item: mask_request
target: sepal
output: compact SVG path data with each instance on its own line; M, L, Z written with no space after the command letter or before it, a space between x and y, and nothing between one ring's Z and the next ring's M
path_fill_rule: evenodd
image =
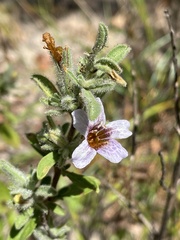
M22 204L22 203L26 202L27 199L31 198L33 194L32 190L25 188L18 188L15 186L11 187L10 188L11 195L14 195L13 200L14 202L18 204Z
M96 99L94 95L90 91L83 89L82 88L81 95L82 99L85 104L88 117L88 119L92 121L96 119L99 115L101 110L101 107L99 103Z

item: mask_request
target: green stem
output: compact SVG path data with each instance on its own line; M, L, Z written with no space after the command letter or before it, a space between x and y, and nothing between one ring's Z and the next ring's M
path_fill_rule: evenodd
M49 125L52 129L56 129L56 126L51 116L47 116L47 118Z

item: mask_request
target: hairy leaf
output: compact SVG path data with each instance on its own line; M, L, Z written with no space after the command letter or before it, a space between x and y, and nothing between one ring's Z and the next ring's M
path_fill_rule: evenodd
M22 229L18 230L15 228L15 224L12 228L10 234L8 238L8 240L25 240L29 238L27 237L30 237L34 230L36 226L36 222L34 218L30 219Z
M18 215L18 217L15 222L15 227L18 231L20 229L29 221L30 217L32 217L34 213L33 208L30 208L28 209L22 213Z
M39 180L45 177L51 168L55 165L56 161L54 157L54 156L53 152L50 152L50 153L43 157L40 161L37 168L37 177Z
M92 176L86 176L78 174L72 172L64 171L64 173L63 174L69 178L75 185L77 185L78 188L83 189L87 188L97 191L95 192L99 192L99 189L100 181L96 178Z
M36 196L45 197L43 198L51 197L56 195L56 190L52 187L48 185L40 185L36 192L35 191Z
M117 63L120 63L127 55L131 50L131 49L128 45L124 44L120 44L116 46L107 54L107 57L113 60Z
M49 81L49 79L41 75L35 74L32 76L32 80L34 80L44 93L47 97L53 97L56 92L58 95L58 92L55 87L52 83L52 82Z
M95 66L96 64L100 65L107 66L112 70L119 71L117 72L122 72L121 68L119 66L115 61L110 58L106 57L102 57L104 58L100 58L100 59L96 61Z
M26 175L21 171L8 162L4 160L0 160L0 170L2 171L9 176L11 181L12 181L13 184L18 184L16 185L22 186L26 184L27 180Z

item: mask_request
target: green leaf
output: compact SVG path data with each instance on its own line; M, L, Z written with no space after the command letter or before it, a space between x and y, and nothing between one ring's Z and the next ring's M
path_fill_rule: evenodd
M60 239L64 238L62 239L67 239L62 237L66 237L64 236L71 230L69 226L65 225L63 226L58 227L54 228L51 228L50 231L53 235L60 238Z
M68 69L66 68L71 68L72 66L72 57L70 49L67 47L66 46L63 50L62 55L62 62L63 68Z
M40 185L35 193L35 195L39 197L43 197L46 198L55 196L57 194L56 190L52 187L48 185Z
M170 109L174 107L173 100L167 100L169 101L165 101L161 103L156 104L150 107L146 110L144 112L142 117L144 121L145 120L146 120L151 117L155 115L168 109Z
M56 214L60 216L65 216L66 212L65 213L65 209L64 209L59 205L56 203L51 202L51 203L48 204L48 209L50 209Z
M79 86L78 80L74 73L68 69L66 69L66 73L69 78L73 84Z
M62 133L65 135L67 134L69 130L71 125L69 125L71 124L67 122L65 123L61 126Z
M121 68L119 66L115 61L110 58L106 57L104 57L100 58L100 59L96 61L95 66L96 68L96 64L105 66L109 67L107 68L111 70L110 71L114 70L120 72L122 72Z
M92 121L96 119L99 115L101 111L101 107L99 103L91 92L87 90L83 89L82 89L81 93L82 93L81 95L84 102L86 106L87 113L89 120L93 120Z
M78 188L83 189L88 188L94 190L98 193L99 191L100 181L96 178L93 176L86 176L77 174L72 172L64 171L63 174L64 175L68 177L73 183L77 185Z
M107 57L113 60L117 63L120 63L127 55L131 50L131 49L128 45L122 44L120 44L116 46L107 54Z
M58 193L58 198L62 198L61 199L65 197L77 196L82 194L83 193L85 189L78 187L76 183L73 183L60 189Z
M48 97L53 97L56 92L58 95L58 92L54 85L47 78L41 75L35 74L32 77L32 81L33 79L45 94Z
M95 66L97 69L102 71L103 72L108 74L116 83L120 84L124 87L126 87L127 84L125 80L114 70L112 70L112 68L107 65L100 64L96 64Z
M51 152L49 153L41 159L38 165L37 170L37 177L39 180L45 177L51 168L55 165L56 161L55 157L53 152Z
M41 185L50 185L51 184L51 180L52 180L51 176L48 176L44 177L41 181Z
M39 228L35 229L35 230L33 234L35 238L35 239L42 240L52 240L52 238L48 237L45 230L43 230Z
M26 211L21 214L19 214L17 220L16 218L15 226L16 230L22 229L21 228L29 221L30 217L32 217L34 213L33 208L28 208Z
M0 181L0 193L1 191L0 196L0 211L1 215L0 213L1 216L5 216L8 211L8 215L11 212L9 208L8 204L4 204L7 203L11 198L10 193L7 185L7 181L6 183ZM3 224L5 224L3 217L1 220L3 221ZM0 234L1 232L1 225L0 227ZM1 237L1 233L0 235Z
M0 126L0 137L5 141L6 141L7 144L12 146L14 147L18 147L20 144L20 138L16 131L12 128L10 124L6 123L1 123Z
M26 185L26 183L27 179L25 174L23 172L16 168L11 164L7 161L3 160L0 160L0 170L4 172L5 174L9 176L13 184L18 184L16 185L21 186Z
M30 237L34 230L36 226L36 222L35 219L30 219L27 223L21 230L18 230L15 228L15 224L12 228L10 234L8 238L8 240L25 240L29 238L27 237Z
M0 198L0 202L6 201L9 200L10 196L9 190L8 189L6 185L8 184L6 182L6 184L0 181L0 187L1 191Z
M43 156L47 154L44 153L46 152L42 150L38 140L37 138L37 134L31 133L27 133L26 136L27 138L30 142L32 146L39 154Z

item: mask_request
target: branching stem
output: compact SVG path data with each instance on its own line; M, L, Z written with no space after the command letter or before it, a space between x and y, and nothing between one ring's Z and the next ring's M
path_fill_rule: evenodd
M166 201L163 214L160 228L159 233L156 237L155 239L163 239L166 234L167 226L168 221L171 216L173 212L175 207L176 193L176 188L180 173L180 140L177 155L176 162L175 162L170 185L168 189ZM170 17L168 10L166 10L165 13L167 20L170 32L171 39L172 53L173 53L172 60L175 72L174 81L174 106L176 119L177 129L178 136L180 137L180 118L179 114L180 114L179 103L179 99L178 78L178 70L176 54L176 47L174 39L174 31L171 24Z

